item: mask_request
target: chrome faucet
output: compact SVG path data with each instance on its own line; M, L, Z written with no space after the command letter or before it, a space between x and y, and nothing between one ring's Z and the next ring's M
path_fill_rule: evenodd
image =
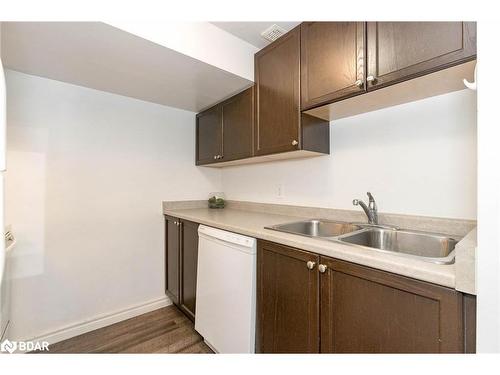
M377 206L375 201L371 193L367 191L368 199L369 197L369 202L368 207L362 200L354 199L353 201L353 205L357 206L361 206L367 216L369 224L373 224L377 225L378 223L378 219Z

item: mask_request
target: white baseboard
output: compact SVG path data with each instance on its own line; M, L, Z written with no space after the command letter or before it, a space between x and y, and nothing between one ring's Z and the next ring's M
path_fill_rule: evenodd
M172 304L171 300L167 296L141 304L126 309L103 315L75 324L71 325L65 327L25 341L45 341L51 344L61 341L113 324L154 310L168 306Z

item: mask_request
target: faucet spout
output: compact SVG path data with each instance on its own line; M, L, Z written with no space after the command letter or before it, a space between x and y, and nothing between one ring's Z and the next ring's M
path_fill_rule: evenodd
M353 205L358 206L359 204L364 211L368 218L370 215L370 211L368 207L362 200L354 199L353 201Z
M367 206L362 200L354 199L353 201L353 205L358 206L359 204L364 211L367 216L369 224L378 224L378 217L377 206L375 200L370 192L367 192L367 194L369 199L369 203Z

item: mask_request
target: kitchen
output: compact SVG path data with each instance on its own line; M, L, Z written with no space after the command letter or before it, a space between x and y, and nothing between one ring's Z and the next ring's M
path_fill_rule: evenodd
M6 84L6 124L5 221L14 245L6 257L10 276L8 342L47 342L50 353L480 353L481 349L481 306L478 282L481 271L478 258L478 125L476 80L479 42L477 22L373 22L369 21L277 22L207 22L166 24L160 33L140 23L112 22L1 22L1 52ZM207 42L215 45L219 54L207 53ZM177 38L167 37L175 29Z

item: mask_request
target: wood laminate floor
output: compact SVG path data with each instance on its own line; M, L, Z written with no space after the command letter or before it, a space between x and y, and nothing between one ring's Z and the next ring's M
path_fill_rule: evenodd
M202 338L194 329L193 323L174 306L169 306L133 318L62 341L49 346L49 353L212 353L211 349L204 343Z

